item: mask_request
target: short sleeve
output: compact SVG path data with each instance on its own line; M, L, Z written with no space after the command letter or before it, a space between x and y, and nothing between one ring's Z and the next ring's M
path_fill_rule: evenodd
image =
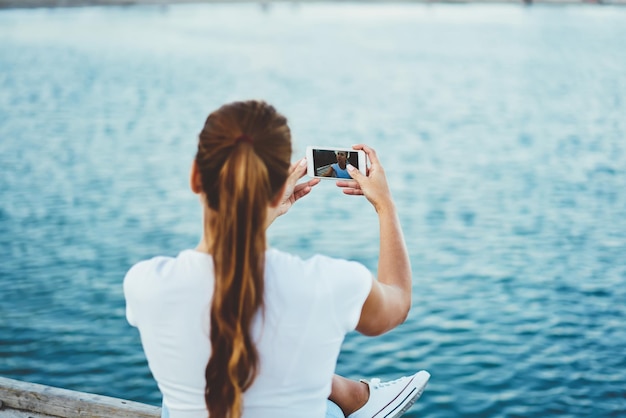
M322 256L317 256L316 261L320 270L320 276L330 291L330 299L334 308L335 316L338 324L344 332L354 331L358 323L363 306L371 290L373 280L373 276L369 270L363 265L357 262L331 258Z
M154 271L155 262L158 258L141 261L133 266L127 273L124 278L123 287L126 304L126 319L131 326L137 327L140 320L141 307L144 305L149 292L153 287L150 282Z
M126 308L126 318L128 323L132 326L136 327L137 325L135 318L132 312L132 310L127 303Z
M126 319L130 325L136 327L137 325L137 320L133 310L135 304L137 289L141 280L141 275L142 265L140 263L133 266L127 273L124 278L123 287L126 304Z

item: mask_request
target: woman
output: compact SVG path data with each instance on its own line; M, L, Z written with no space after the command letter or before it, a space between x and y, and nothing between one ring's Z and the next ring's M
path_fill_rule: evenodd
M336 160L337 162L330 165L327 170L323 175L324 177L328 177L345 178L349 179L351 178L347 168L348 159L351 153L344 151L335 151Z
M200 195L203 209L203 236L197 248L181 252L176 258L158 257L138 263L127 274L124 282L128 322L138 327L149 366L164 397L164 409L175 418L210 418L323 417L328 408L325 398L335 400L346 415L359 418L393 406L395 415L417 399L429 376L424 372L384 385L358 383L332 375L345 333L355 329L366 335L376 335L386 332L404 321L411 305L411 273L408 257L398 219L382 168L373 150L366 146L354 146L368 153L372 166L367 177L350 168L353 179L337 182L346 194L365 195L379 214L381 240L378 282L361 264L319 256L304 260L267 247L265 229L276 217L286 212L295 201L309 192L317 180L294 186L306 169L305 160L290 168L291 146L290 132L285 118L264 102L250 101L227 104L209 115L201 133L190 179L192 191Z

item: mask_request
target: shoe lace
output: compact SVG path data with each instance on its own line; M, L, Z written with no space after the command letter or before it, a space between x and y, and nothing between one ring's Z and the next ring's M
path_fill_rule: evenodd
M396 379L391 381L381 382L380 378L374 378L369 381L371 387L376 388L386 387L389 386L394 385L398 383L405 378Z

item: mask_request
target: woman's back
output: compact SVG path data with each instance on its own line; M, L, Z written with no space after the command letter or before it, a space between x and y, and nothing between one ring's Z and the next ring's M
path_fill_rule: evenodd
M227 418L323 417L324 403L331 390L332 375L344 335L353 328L367 335L380 335L404 321L411 304L411 271L399 221L383 170L373 149L361 144L352 147L367 153L371 163L366 177L348 164L352 179L337 182L345 194L365 196L378 213L381 243L377 282L364 267L356 263L318 256L306 261L267 248L266 229L272 221L308 192L315 182L295 184L303 176L307 161L291 166L291 134L285 117L265 102L247 101L228 104L211 113L198 137L197 153L192 164L190 180L191 190L200 196L203 211L202 237L196 249L184 251L175 258L160 257L136 264L127 274L125 286L129 322L139 328L148 362L173 418ZM355 404L344 408L355 411L362 406ZM364 392L365 387L357 383L357 392Z
M340 347L346 333L356 327L363 304L370 291L372 283L371 273L358 263L318 256L306 260L275 250L268 250L265 255L265 269L264 308L253 320L251 335L258 350L260 367L254 383L246 392L243 402L243 416L247 418L314 417L323 416ZM213 259L209 254L187 249L174 258L159 257L139 263L130 270L125 279L128 321L139 328L146 356L172 418L206 417L204 390L206 384L204 370L212 352L209 337L209 313L214 283Z

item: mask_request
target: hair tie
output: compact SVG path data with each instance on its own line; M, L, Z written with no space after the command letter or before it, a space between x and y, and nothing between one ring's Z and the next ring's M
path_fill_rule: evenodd
M252 138L244 134L241 135L235 139L235 144L237 144L241 142L246 142L252 144Z

